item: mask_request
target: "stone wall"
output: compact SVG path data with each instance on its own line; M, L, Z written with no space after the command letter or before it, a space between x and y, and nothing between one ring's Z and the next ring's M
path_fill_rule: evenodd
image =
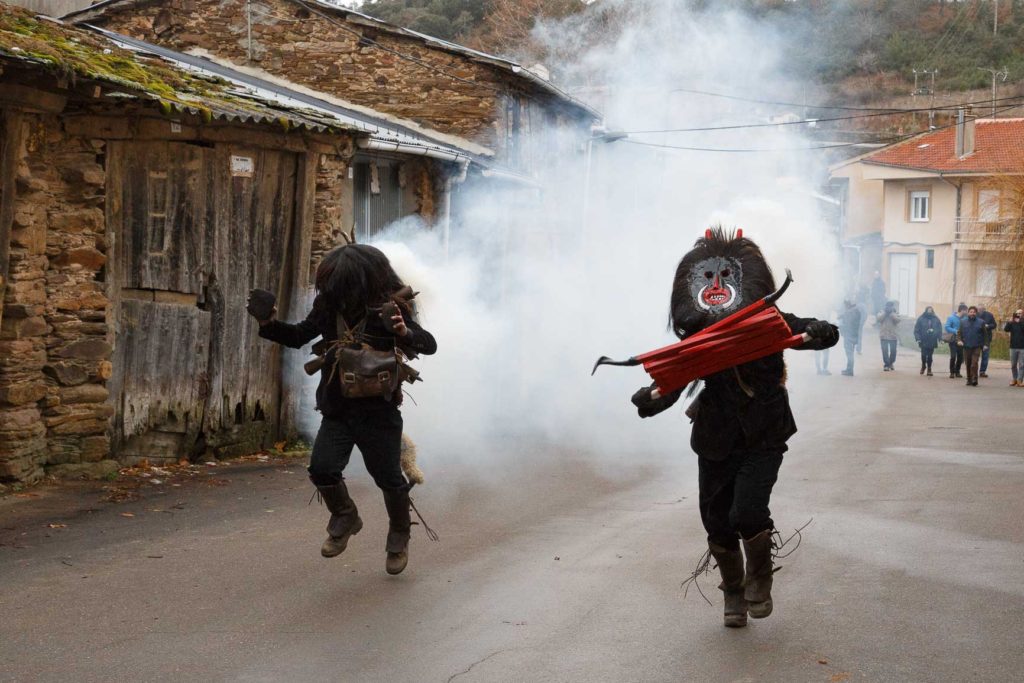
M103 17L89 21L132 36L181 51L204 50L238 64L247 64L275 75L380 111L415 121L433 129L463 137L504 153L509 100L521 107L523 121L529 120L529 103L547 102L552 117L561 106L553 97L535 90L522 97L529 84L498 68L475 62L465 56L427 45L423 42L337 19L343 26L310 12L291 0L263 0L253 12L251 48L247 34L246 0L171 0L167 2L109 8ZM406 54L431 67L426 68L364 42L352 30L388 49ZM430 68L446 71L460 80L438 73Z
M34 481L47 472L61 476L85 470L97 473L116 471L116 464L109 460L110 443L107 431L112 411L105 382L111 374L107 316L108 300L104 293L105 240L103 142L69 138L63 133L60 120L54 115L25 115L21 121L21 145L17 164L11 244L10 285L6 291L4 315L0 331L0 480Z

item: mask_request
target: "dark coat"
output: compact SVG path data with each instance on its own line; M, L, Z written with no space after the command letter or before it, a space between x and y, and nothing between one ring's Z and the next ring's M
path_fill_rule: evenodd
M937 347L940 340L943 329L943 323L934 313L930 314L924 313L917 319L914 330L914 338L922 349L933 349Z
M1011 320L1005 323L1003 330L1010 333L1009 347L1013 349L1024 349L1024 321L1019 321L1015 322Z
M854 344L859 341L861 332L863 327L863 321L861 313L858 307L854 306L846 309L839 315L839 329L840 333L844 339Z
M713 460L724 460L734 452L757 450L785 452L787 441L797 430L785 385L786 370L782 351L758 360L704 378L704 387L687 413L692 419L691 448L701 457ZM839 338L838 329L833 326L831 338L821 340L813 339L798 348L802 350L820 350L834 346ZM815 319L798 317L783 313L784 317L794 334L802 334ZM666 399L672 402L678 399L683 390L679 390Z
M964 348L976 348L989 345L991 340L991 330L979 315L972 320L968 317L963 319L958 334L958 341L963 343Z
M306 319L296 325L274 320L260 327L259 335L264 338L292 348L300 348L320 336L328 343L338 340L336 312L323 295L318 295ZM424 330L408 313L403 312L410 335L400 339L386 330L378 315L368 314L363 338L367 344L378 350L391 350L397 346L410 357L420 354L430 355L436 352L437 346L434 336ZM338 381L327 383L331 364L327 363L320 371L320 381L316 392L317 408L325 417L339 417L351 409L382 408L395 405L384 398L366 398L348 399L341 396ZM347 321L352 328L361 321Z

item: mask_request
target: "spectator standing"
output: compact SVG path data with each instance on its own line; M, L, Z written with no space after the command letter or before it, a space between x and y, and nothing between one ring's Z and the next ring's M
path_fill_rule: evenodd
M997 322L993 314L983 305L978 305L978 318L982 320L990 332L990 340L991 338L991 333L997 329ZM980 364L980 377L987 378L987 370L989 362L989 348L986 346L982 352Z
M862 332L862 316L859 305L848 299L844 303L844 309L839 318L839 328L847 363L846 367L841 373L846 376L854 376L854 364L855 350L860 344Z
M963 320L966 318L967 308L966 304L960 303L957 310L950 314L947 319L944 326L943 340L948 343L950 353L949 372L949 378L962 378L961 372L964 356L963 349L958 343L958 333Z
M1019 309L1013 313L1011 321L1005 322L1004 331L1009 333L1010 357L1013 379L1011 386L1024 387L1024 310Z
M964 361L967 367L967 386L978 386L979 368L979 362L981 354L989 345L991 337L991 331L987 326L978 316L978 308L972 305L968 310L967 318L962 321L958 334L958 343L964 350Z
M935 313L933 307L929 306L917 320L914 331L915 339L921 351L922 364L920 374L925 374L929 377L933 376L932 365L934 351L939 342L943 325Z
M900 319L896 312L895 302L885 302L882 313L878 314L879 334L881 345L883 364L883 371L893 371L898 341L898 326Z
M861 328L856 336L857 340L856 347L856 354L862 355L863 342L864 336L863 329L869 319L869 306L870 292L867 286L861 285L858 290L856 302L860 317ZM871 317L875 317L873 313Z
M880 275L879 271L875 271L873 280L871 284L871 299L873 306L872 314L878 316L884 311L884 307L889 303L886 299L886 286Z

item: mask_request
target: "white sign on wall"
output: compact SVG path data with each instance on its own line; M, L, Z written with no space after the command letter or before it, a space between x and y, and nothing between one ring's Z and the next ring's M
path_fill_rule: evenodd
M251 157L231 155L231 175L237 177L253 177L254 173L254 163Z

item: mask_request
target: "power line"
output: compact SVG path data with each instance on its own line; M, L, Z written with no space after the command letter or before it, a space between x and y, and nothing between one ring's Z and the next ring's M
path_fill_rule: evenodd
M967 9L971 5L968 3L963 3L953 20L943 35L933 46L924 60L925 67L927 64L940 48L942 44L949 36Z
M682 92L687 93L760 104L791 107L798 107L810 109L842 110L849 111L872 111L876 112L891 111L895 110L891 108L881 108L817 105L809 105L805 103L797 103L778 101L763 100L701 90L685 88L675 88L670 92Z
M623 131L628 134L649 134L683 132L699 132L787 126L792 125L802 125L885 116L893 116L910 113L953 110L963 107L1009 100L1021 100L1024 96L1012 96L994 100L990 98L976 101L959 103L940 107L930 107L907 109L856 115L806 120L751 124L742 124L719 126L647 130Z
M695 151L725 153L750 153L810 151L841 148L857 146L863 146L867 143L860 142L842 143L790 148L721 148L671 145L638 141L626 138L621 142L648 147L689 151ZM958 124L953 123L943 126L920 130L894 137L885 141L885 144L892 144L908 140L924 133L935 132L954 127ZM1006 105L1000 109L999 113L1022 107L1021 104Z

